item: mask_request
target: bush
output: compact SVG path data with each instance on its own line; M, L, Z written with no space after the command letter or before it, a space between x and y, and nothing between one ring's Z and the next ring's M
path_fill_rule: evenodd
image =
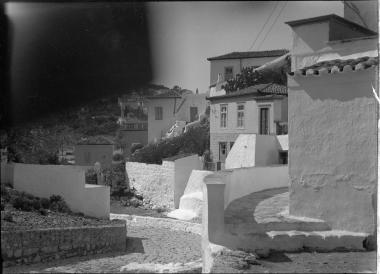
M59 195L51 195L49 199L50 199L50 203L54 203L58 202L63 201L63 198Z
M37 198L38 199L31 200L31 206L34 208L32 209L39 210L41 209L41 203L39 199Z
M39 211L40 214L44 216L48 215L48 213L46 209L42 208L40 208Z
M31 211L33 208L33 201L29 199L24 196L18 196L20 197L16 197L12 202L12 206L16 209L17 209L25 211Z
M85 183L88 184L97 184L97 174L94 168L90 168L86 170L85 175Z
M50 200L46 198L41 198L40 203L41 201L41 207L44 209L49 209L50 205Z
M141 162L151 164L161 164L163 159L186 153L193 153L197 154L201 156L209 147L209 122L205 122L198 127L191 128L189 131L179 136L174 137L169 139L162 140L161 142L157 143L150 144L142 148L137 151L130 157L130 161Z
M4 220L9 222L13 222L13 217L11 212L9 211L5 211L7 212L3 212L5 213L1 215L3 215L2 218Z
M113 154L113 159L112 157L113 161L123 161L124 159L123 155L120 153L118 152Z
M126 175L125 167L123 163L119 164L114 164L110 166L112 167L105 168L102 170L104 177L104 184L111 187L111 196L115 196L121 198L119 197L124 196L128 193L129 189L129 183L128 178Z
M134 143L131 147L130 151L132 155L136 150L143 148L144 146L140 143Z
M64 213L70 213L71 211L67 205L65 201L62 200L60 201L55 202L50 205L50 210L55 211L61 212Z

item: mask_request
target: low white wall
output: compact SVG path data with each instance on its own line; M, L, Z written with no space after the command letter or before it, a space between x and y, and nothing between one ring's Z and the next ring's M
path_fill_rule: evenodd
M198 155L192 155L187 157L181 158L174 161L175 170L174 185L174 207L179 208L180 199L184 192L187 186L190 176L193 170L198 170L202 169L202 163Z
M228 204L234 200L249 194L255 192L261 191L266 189L284 187L289 186L288 165L280 165L278 166L256 167L242 168L238 169L226 170L225 181L226 185L225 192L225 209L228 205Z
M279 164L279 153L280 147L278 139L277 141L277 136L273 135L244 134L243 134L240 134L236 140L226 159L225 166L226 169L232 169L259 166L268 166L272 165Z
M110 190L109 186L85 185L85 170L81 167L62 165L43 165L21 164L13 164L13 185L16 190L20 191L24 191L38 197L43 197L48 198L52 195L61 195L68 205L71 210L84 213L85 215L102 218L109 218L110 206Z

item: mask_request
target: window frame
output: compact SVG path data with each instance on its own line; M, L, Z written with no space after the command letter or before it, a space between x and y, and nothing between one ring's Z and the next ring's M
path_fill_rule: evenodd
M156 106L154 107L155 111L155 118L156 122L158 120L163 120L163 107L161 106ZM158 111L159 110L161 111Z
M227 128L228 126L228 104L220 104L220 128ZM222 107L223 109L225 106L225 111L222 111ZM223 123L223 117L225 118ZM224 127L223 125L224 123ZM225 117L224 116L225 114Z
M236 109L237 113L237 122L236 127L240 129L244 129L245 127L245 104L246 106L245 102L238 102L237 105ZM242 113L242 116L240 122L241 120L241 125L239 125L239 114ZM243 106L243 109L241 110L239 110L239 106Z
M224 75L224 81L226 81L233 78L234 76L234 67L232 66L225 66L224 68L224 72L223 77ZM229 68L231 71L231 73L227 75L231 75L230 76L229 78L226 77L227 73L226 72Z

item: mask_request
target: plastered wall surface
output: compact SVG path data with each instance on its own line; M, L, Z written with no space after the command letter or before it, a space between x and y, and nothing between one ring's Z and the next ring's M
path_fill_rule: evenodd
M13 164L13 185L16 190L20 191L24 191L35 196L48 198L52 195L61 195L68 205L71 210L84 213L85 215L102 218L109 218L110 206L110 187L97 185L91 186L85 184L85 169L80 167L63 165L43 165L21 164Z
M164 99L155 99L149 100L148 105L148 142L153 142L155 138L159 141L175 122L175 107L178 107L179 102L181 101L181 98L166 98ZM162 120L155 120L155 107L162 107Z
M374 199L376 199L377 129L377 104L373 98L371 85L375 85L375 71L368 70L316 77L289 77L289 167L291 183L290 192L290 215L323 219L334 229L374 233L376 213Z
M184 192L187 187L188 182L191 174L193 170L198 170L202 169L202 164L200 160L198 155L193 155L187 157L181 158L174 161L175 170L174 183L174 204L175 208L179 208L180 199Z
M229 170L226 170L227 174L225 192L225 209L230 202L251 193L256 192L267 189L285 187L289 186L288 165L280 165L278 166L256 167L241 168Z

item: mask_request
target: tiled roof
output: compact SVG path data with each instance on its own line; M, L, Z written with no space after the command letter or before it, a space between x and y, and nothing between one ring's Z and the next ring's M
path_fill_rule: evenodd
M229 98L238 97L246 95L253 95L255 100L256 99L263 99L282 98L282 96L287 94L287 88L283 86L275 84L258 84L260 85L251 86L234 92L228 93L224 95L208 97L205 99L209 100L213 100L223 98ZM285 88L286 92L284 90Z
M287 92L287 86L277 84L273 83L268 85L264 88L259 90L260 93L269 94L285 95L289 94Z
M259 51L239 52L234 52L214 57L207 58L208 61L216 60L231 59L253 58L266 57L274 57L281 56L289 52L288 50L284 49L281 49L277 50Z
M176 92L177 91L171 90L164 90L164 91L160 93L153 96L149 96L146 98L150 99L154 99L171 98L181 98L181 95Z
M350 71L364 70L369 68L378 66L378 57L371 57L365 56L367 57L362 57L354 59L350 59L346 60L338 59L320 62L310 66L297 70L288 74L292 75L301 75L305 76L314 75L331 74Z

